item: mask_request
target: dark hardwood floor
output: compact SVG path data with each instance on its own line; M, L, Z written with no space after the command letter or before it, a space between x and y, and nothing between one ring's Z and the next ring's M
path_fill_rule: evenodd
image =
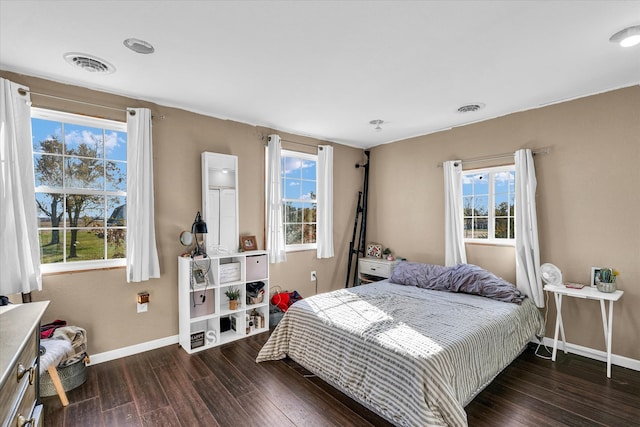
M175 345L89 367L87 383L67 393L71 404L63 409L57 396L44 398L45 410L45 426L363 426L389 426L387 422L315 377L308 377L306 370L289 360L256 364L254 359L269 333L264 333L217 348L190 355ZM611 379L606 379L605 364L578 356L560 354L556 363L536 357L532 346L508 367L466 407L470 426L640 426L640 372L613 366Z

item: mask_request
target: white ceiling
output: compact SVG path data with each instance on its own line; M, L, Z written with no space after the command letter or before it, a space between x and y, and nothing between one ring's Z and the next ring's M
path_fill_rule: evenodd
M561 101L640 83L640 45L626 49L608 41L611 35L625 27L640 24L640 1L118 1L0 1L0 68L7 70L114 93L218 117L360 147L369 147ZM92 73L71 67L62 56L70 51L98 56L117 67L112 75ZM156 48L152 55L136 54L123 46L123 40L132 37L148 41ZM463 104L486 103L484 110L460 115L456 110ZM370 120L384 119L383 132L374 132Z

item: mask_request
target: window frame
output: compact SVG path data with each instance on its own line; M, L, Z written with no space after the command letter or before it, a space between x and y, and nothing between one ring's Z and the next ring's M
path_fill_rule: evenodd
M88 116L51 109L31 107L31 119L39 119L63 123L72 125L92 127L127 134L127 123L113 120ZM53 263L41 263L40 267L43 274L51 274L78 271L106 269L124 267L126 266L126 238L125 236L124 258L118 258L78 261L66 261L66 254L67 248L63 243L63 251L65 255L65 261ZM76 188L65 188L64 184L60 187L54 187L43 185L37 186L34 181L35 195L46 193L73 194L98 195L106 197L123 197L127 204L127 192L119 190L107 190L105 186L99 190ZM109 212L105 209L105 217L103 226L107 229L119 229L128 230L128 226L106 226L110 216ZM70 232L71 226L66 224L69 220L65 218L63 226L58 228L63 236ZM35 157L39 152L33 149L36 142L32 133L32 148L34 160L34 176L35 174ZM50 229L37 224L38 236L41 230ZM82 230L95 229L95 227L72 227ZM124 161L128 169L128 159ZM102 159L106 159L103 152ZM122 160L111 160L118 162ZM40 246L40 236L38 242ZM107 244L105 241L105 249Z
M290 150L281 149L281 159L288 158L294 158L302 160L313 160L316 164L316 173L315 177L316 189L316 198L311 201L316 207L316 216L317 214L317 192L318 172L317 170L318 158L317 154L308 153ZM312 243L290 244L286 244L286 224L287 224L285 211L283 213L283 226L285 230L285 252L293 252L313 250L317 250L317 215L316 218L316 242ZM283 190L281 196L281 201L283 209L287 201L308 203L310 200L296 199L288 199L286 198ZM281 169L281 181L285 172ZM303 227L305 223L303 217Z
M489 174L488 195L488 200L487 231L489 235L487 238L468 238L463 236L464 243L485 245L502 246L515 246L515 237L517 231L515 227L515 215L517 207L515 200L515 185L517 178L514 164L507 165L474 169L462 170L463 188L461 194L462 199L463 231L464 234L464 223L467 217L465 214L464 201L465 197L464 190L464 179L469 176L474 175L485 174ZM513 229L514 238L496 238L495 235L495 176L502 172L513 172L514 176L514 210L513 214L507 217L508 221L513 215L514 222Z

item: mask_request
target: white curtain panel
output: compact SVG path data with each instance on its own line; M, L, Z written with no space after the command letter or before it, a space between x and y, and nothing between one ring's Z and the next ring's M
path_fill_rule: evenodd
M544 300L540 269L540 262L536 204L535 200L537 183L533 158L533 154L530 149L522 149L515 152L516 187L515 192L515 219L516 241L515 253L516 259L516 282L517 288L528 296L532 298L537 307L544 308Z
M281 186L281 143L279 135L271 135L268 137L267 156L267 192L266 207L267 231L266 248L269 253L270 263L276 263L286 262L285 234L282 207Z
M18 93L18 88L28 89L8 80L0 78L0 242L0 295L6 295L29 292L42 289L37 214L35 198L35 187L30 109L30 97L28 91L24 96Z
M445 210L445 266L452 266L467 263L466 252L464 242L462 192L462 163L459 159L452 161L447 161L443 163L444 175Z
M327 145L318 147L317 182L317 228L316 232L317 252L317 258L330 258L334 256L333 233L333 147Z
M153 157L152 148L152 135L151 110L142 108L130 108L127 114L127 235L126 243L127 247L127 282L139 282L161 277L156 243L154 213Z

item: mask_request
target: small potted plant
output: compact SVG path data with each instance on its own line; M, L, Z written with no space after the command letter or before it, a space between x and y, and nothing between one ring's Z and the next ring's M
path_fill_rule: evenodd
M382 253L387 260L392 261L394 260L394 258L392 254L392 250L388 247L384 249Z
M240 290L237 288L232 288L225 291L225 294L229 300L229 308L230 310L234 310L238 309L238 303L240 296Z
M597 289L602 292L609 293L616 291L616 277L620 274L617 270L610 268L603 268L600 270L599 281L597 284Z

